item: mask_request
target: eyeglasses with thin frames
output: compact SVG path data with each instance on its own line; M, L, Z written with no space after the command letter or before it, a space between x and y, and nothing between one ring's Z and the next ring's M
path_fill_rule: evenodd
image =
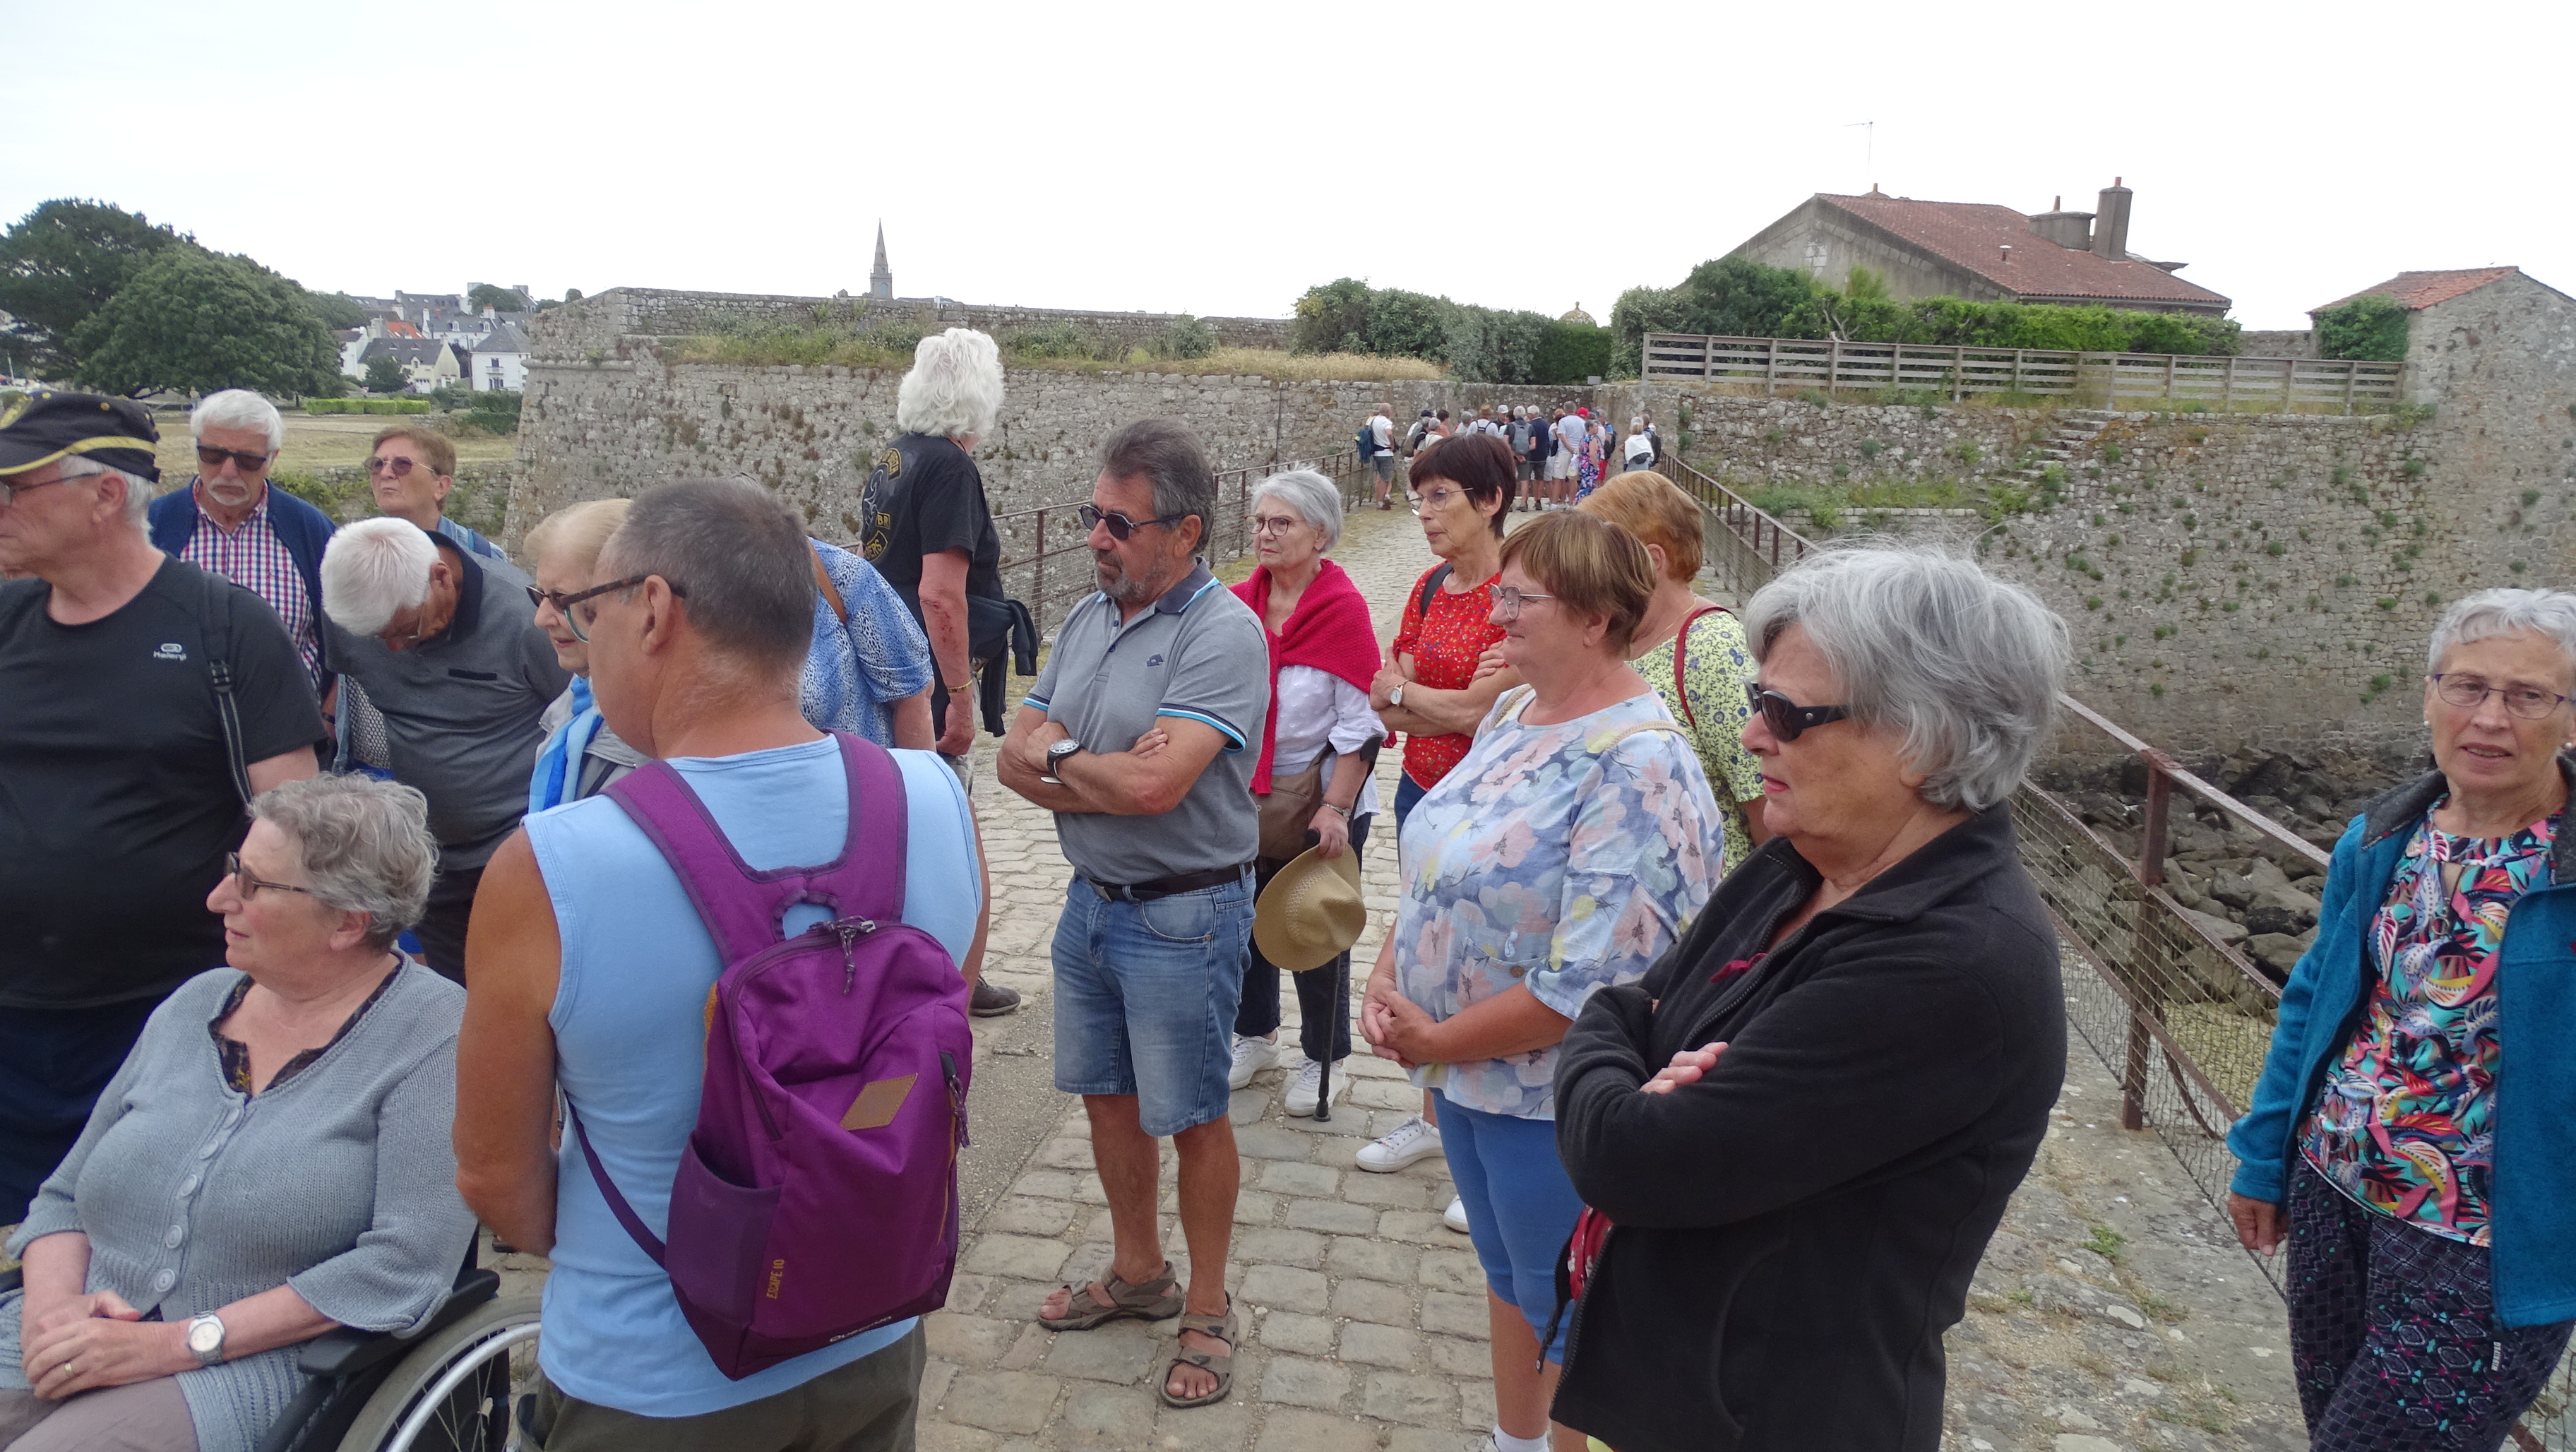
M49 485L75 482L76 478L89 476L59 476L52 479L29 481L0 481L0 508L4 508L13 503L18 495Z
M1275 534L1285 535L1304 521L1292 517L1278 516L1271 517L1253 516L1250 521L1252 532L1256 535L1263 536Z
M263 889L311 895L312 889L261 879L250 873L237 852L225 855L225 875L236 883L237 890L246 902L255 897L258 891Z
M1077 509L1077 516L1086 532L1095 527L1105 525L1113 539L1123 542L1129 539L1136 530L1151 526L1169 527L1188 517L1187 512L1143 520L1132 520L1120 513L1104 511L1092 504L1084 503Z
M268 454L229 450L200 445L194 449L200 466L206 469L219 468L228 458L244 474L258 473L267 467L272 456Z
M589 643L588 631L595 625L595 606L588 613L574 609L608 593L636 587L657 576L644 574L596 586L581 592L557 598L557 607L577 641ZM674 597L686 599L688 592L682 585L664 578L666 586Z
M1849 718L1849 707L1844 705L1800 706L1780 692L1763 688L1758 683L1747 682L1745 688L1748 702L1752 709L1762 715L1773 737L1781 743L1794 742L1808 729Z
M1496 586L1493 592L1494 606L1493 617L1496 622L1508 624L1518 620L1526 603L1537 601L1551 601L1558 598L1550 594L1525 591L1509 586Z
M389 459L381 456L370 456L364 463L370 478L382 472L398 479L406 477L416 465L416 460L398 457Z
M2437 695L2446 703L2454 707L2472 710L2479 708L2490 694L2502 696L2507 712L2516 717L2529 720L2545 720L2571 697L2530 687L2510 687L2491 684L2482 677L2461 673L2436 673L2428 677L2435 685Z

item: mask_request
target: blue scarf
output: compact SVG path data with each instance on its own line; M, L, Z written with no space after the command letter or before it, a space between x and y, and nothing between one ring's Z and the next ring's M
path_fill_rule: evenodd
M574 799L579 785L579 763L602 728L604 719L594 704L591 686L586 677L575 675L570 685L574 715L551 734L538 753L529 794L529 812L540 812Z

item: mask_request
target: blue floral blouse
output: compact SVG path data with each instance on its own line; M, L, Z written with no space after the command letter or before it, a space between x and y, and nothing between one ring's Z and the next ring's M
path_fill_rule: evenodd
M819 588L814 593L814 635L800 680L801 713L818 728L851 732L884 747L893 748L893 705L930 687L934 678L928 642L900 595L862 556L819 541L813 542L849 613L846 626Z
M1531 697L1526 687L1503 696L1479 728L1470 751L1408 814L1400 836L1404 883L1393 931L1397 987L1438 1021L1519 985L1571 1020L1596 989L1637 980L1678 939L1724 871L1723 819L1691 744L1652 690L1571 721L1538 727L1518 719ZM1471 1109L1524 1118L1552 1119L1555 1046L1497 1059L1416 1068L1414 1080Z

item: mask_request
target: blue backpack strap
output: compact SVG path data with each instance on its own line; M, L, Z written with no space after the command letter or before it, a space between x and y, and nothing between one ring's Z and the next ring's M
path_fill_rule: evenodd
M726 962L737 961L781 940L784 915L801 902L829 906L836 916L900 921L904 898L904 871L908 818L899 769L883 748L836 731L848 785L848 830L841 853L830 863L759 871L748 867L686 781L665 762L654 761L610 785L605 792L635 822L672 868Z

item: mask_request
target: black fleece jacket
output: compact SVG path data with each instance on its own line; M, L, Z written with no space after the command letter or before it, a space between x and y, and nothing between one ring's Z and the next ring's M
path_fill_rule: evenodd
M1558 1151L1584 1201L1616 1222L1574 1318L1553 1416L1625 1452L1932 1452L1939 1445L1945 1374L1942 1334L1962 1317L1970 1279L2012 1193L2031 1166L2064 1075L2065 1031L2058 951L2048 914L2018 857L2008 803L1964 821L1765 953L1764 946L1821 881L1785 839L1768 842L1722 883L1685 938L1640 983L1596 993L1563 1043L1555 1082ZM1665 1096L1637 1092L1677 1051L1730 1044L1704 1080Z

